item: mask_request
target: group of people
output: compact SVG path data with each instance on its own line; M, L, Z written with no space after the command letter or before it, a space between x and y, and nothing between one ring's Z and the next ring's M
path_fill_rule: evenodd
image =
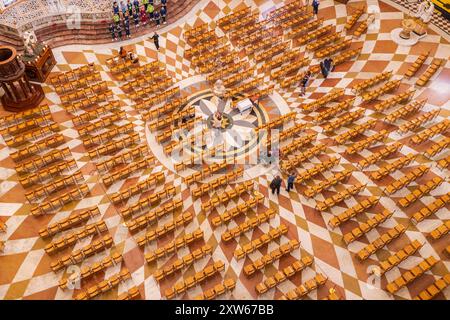
M282 183L282 179L279 175L275 176L272 182L271 180L270 187L273 195L275 192L279 196ZM294 183L296 178L296 174L295 172L291 172L288 176L286 186L286 191L289 192L294 188Z
M133 22L136 29L141 26L145 26L150 23L154 22L158 27L162 24L167 24L167 0L161 0L161 6L159 10L155 8L154 0L128 0L126 2L121 0L119 5L116 0L113 4L113 13L112 22L109 27L109 31L113 41L122 40L124 33L126 38L131 38L131 28L130 26Z

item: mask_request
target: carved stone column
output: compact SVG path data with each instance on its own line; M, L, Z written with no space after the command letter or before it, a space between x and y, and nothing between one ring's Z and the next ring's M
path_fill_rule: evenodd
M44 93L40 85L30 83L25 73L25 65L19 58L16 51L13 47L5 46L0 46L0 86L3 88L4 94L1 98L1 102L5 110L14 112L18 112L26 109L33 108L39 105L44 98Z

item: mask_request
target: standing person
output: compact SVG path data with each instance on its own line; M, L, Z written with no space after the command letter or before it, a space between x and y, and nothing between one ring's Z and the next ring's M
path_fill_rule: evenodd
M147 11L148 3L149 5L149 0L142 0L142 4L144 5L145 11Z
M147 19L148 21L147 14L145 8L146 7L141 7L140 12L140 21L143 26L146 26L147 24Z
M128 0L127 3L127 8L129 16L132 17L133 13L133 2L132 4L131 0Z
M150 22L151 21L153 20L154 12L154 8L152 4L148 4L147 9L148 10L146 10L149 17Z
M162 19L163 24L167 24L166 20L167 10L165 5L164 4L160 10L160 14Z
M138 12L140 11L140 4L139 0L134 0L133 2L135 10Z
M157 9L154 13L154 19L156 23L157 27L161 26L160 25L160 20L161 16L158 10Z
M118 36L119 39L122 40L122 28L120 24L121 23L117 24L116 29Z
M293 172L289 174L287 181L287 187L286 191L289 192L290 192L290 190L294 188L294 184L296 176L294 172Z
M125 14L127 11L127 5L122 1L120 1L120 7L123 15L125 15Z
M159 47L159 35L155 32L153 36L152 37L156 48L159 52L160 45Z
M119 25L120 21L120 17L118 13L113 15L113 20L116 26Z
M277 193L278 196L280 194L280 190L282 181L281 177L277 175L272 181L270 184L270 187L272 191L272 195L273 194Z
M312 74L310 70L308 70L305 74L301 81L301 91L300 95L302 96L305 95L306 91L306 87L309 81Z
M316 15L317 16L320 3L319 0L313 0L312 3L313 11L314 15Z
M129 19L125 19L124 24L126 36L128 38L132 37L131 36L130 29Z
M139 26L139 11L136 9L134 9L133 12L133 16L135 27L136 30Z
M120 11L120 9L117 2L116 0L113 4L113 11L115 16L117 14L118 15Z
M109 32L111 33L112 41L116 41L117 39L115 31L115 27L114 23L111 23L109 27Z

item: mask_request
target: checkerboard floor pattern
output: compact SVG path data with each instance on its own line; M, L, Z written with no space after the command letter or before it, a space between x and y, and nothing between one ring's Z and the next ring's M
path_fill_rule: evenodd
M355 165L357 161L380 149L380 145L366 149L359 155L349 156L344 154L346 146L333 144L329 136L323 134L321 126L312 126L307 130L318 132L318 141L327 144L326 152L301 165L306 169L332 156L342 156L339 165L309 181L307 185L317 184L336 172L348 169L356 170L350 180L329 189L314 199L305 198L301 193L306 187L302 184L295 185L295 192L288 193L282 189L278 197L270 194L269 185L277 168L254 179L258 190L266 197L259 208L274 208L279 214L273 219L236 240L224 243L219 239L226 227L212 228L210 220L215 214L205 215L201 210L202 199L193 199L179 175L173 173L159 163L107 188L101 182L100 176L88 156L69 116L59 104L59 99L52 87L45 85L46 101L50 106L54 120L59 123L68 146L91 191L86 198L66 206L56 214L37 218L29 215L30 205L25 199L12 161L9 156L12 151L0 140L1 187L0 192L0 218L8 227L6 233L0 234L0 239L6 243L5 252L0 255L0 299L72 299L80 290L61 290L57 283L66 273L53 273L49 268L51 261L58 257L49 257L43 250L47 242L37 237L37 231L48 224L60 220L73 212L96 206L107 225L114 242L111 252L120 252L124 258L121 265L107 270L82 283L83 290L115 273L124 266L132 273L132 279L103 295L100 299L113 299L133 286L137 286L143 299L161 299L165 289L200 270L212 261L225 261L225 273L192 289L180 298L192 298L226 278L237 279L237 287L225 299L256 299L255 285L297 259L306 255L314 257L314 265L259 298L276 299L320 272L328 277L326 285L308 295L309 300L325 298L332 286L343 299L411 299L435 280L449 272L450 263L442 251L448 244L448 235L437 241L430 241L426 235L448 217L448 206L417 225L408 224L409 219L414 212L448 190L448 181L406 210L397 206L398 199L418 184L437 176L448 176L448 170L441 171L434 162L449 154L444 152L430 159L420 156L415 162L432 166L429 173L392 197L385 197L381 188L410 170L406 169L395 172L379 182L371 180L368 175L387 162L381 161L362 172ZM399 25L403 14L385 2L377 1L380 11L380 30L372 30L353 41L352 47L362 46L362 52L357 58L336 67L327 79L316 77L309 86L305 97L300 97L298 88L276 90L292 109L299 112L297 122L307 122L309 115L301 114L299 105L311 102L335 88L345 88L346 96L354 96L348 88L353 84L383 71L393 70L395 79L400 79L410 64L425 50L430 50L434 57L447 59L450 53L449 43L440 35L432 31L415 47L399 47L390 40L389 34L393 25ZM194 221L165 238L140 249L135 239L144 233L130 235L118 211L123 205L116 207L111 203L110 195L143 180L153 173L165 172L165 182L149 192L161 191L167 184L176 186L177 194L175 199L183 199L183 210L194 213ZM188 46L182 38L183 31L204 22L211 23L245 4L258 8L262 12L281 6L283 1L236 0L210 1L205 0L201 10L194 12L184 21L167 27L160 32L161 51L156 52L150 38L131 41L128 46L137 53L142 61L152 61L157 59L165 64L168 74L177 81L187 81L197 74L184 57L184 51ZM121 104L127 119L140 134L142 144L146 141L144 123L130 101L110 74L105 62L107 58L117 54L118 43L110 46L68 46L54 50L58 64L54 71L66 71L93 61ZM184 271L158 284L152 275L156 269L167 265L187 253L187 249L181 250L171 257L147 265L143 255L185 233L191 232L198 228L204 231L204 241L214 248L211 256L200 260ZM449 118L450 92L441 89L448 85L450 63L444 65L425 88L413 87L417 77L402 80L402 85L394 94L412 88L416 89L414 99L429 98L423 111L440 108L441 112L434 122ZM287 257L281 259L249 279L243 273L243 267L288 240L296 238L301 242L301 248ZM431 254L440 261L436 267L393 296L384 291L386 284ZM425 244L419 252L379 279L368 274L369 269L414 239L418 239ZM237 245L242 245L281 223L288 226L289 232L277 241L241 260L235 260L233 253ZM354 253L398 223L407 225L407 233L362 263L356 259ZM348 246L343 243L341 236L383 209L395 211L392 218ZM331 229L327 224L330 218L372 195L381 196L381 201L376 207L335 229ZM319 17L324 17L326 24L334 24L342 31L348 13L366 2L361 0L347 6L327 0L322 2ZM368 184L364 191L325 212L315 210L315 199L320 201L359 182ZM390 133L386 143L398 140L406 144L396 157L412 152L422 152L434 143L430 141L418 146L412 145L408 141L411 134L399 136L394 132L396 128L379 121L373 130L366 131L360 140L386 128ZM370 105L362 105L358 97L355 105L366 109L365 117L356 122L361 123L370 118L380 119L381 115L372 111ZM219 214L246 200L248 195L217 208ZM83 262L82 266L99 261L111 251L108 250ZM91 242L93 238L87 238L76 244L73 251ZM437 299L449 299L450 292L447 288ZM146 194L128 200L127 204L132 204ZM243 218L230 223L229 228L243 222ZM157 222L161 226L172 218L167 217ZM190 249L194 250L203 243L197 243ZM340 128L337 133L345 132L346 128ZM383 99L389 98L393 94L386 94ZM432 62L430 57L425 64Z

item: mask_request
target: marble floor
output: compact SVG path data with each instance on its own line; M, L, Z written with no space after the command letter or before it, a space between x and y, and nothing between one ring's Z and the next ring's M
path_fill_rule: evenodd
M90 191L83 199L69 203L53 214L34 217L29 211L39 203L30 203L21 184L10 154L17 150L8 146L0 137L0 221L6 225L6 232L0 232L0 240L5 243L4 253L0 253L0 299L72 299L79 293L125 269L129 270L131 277L97 299L115 299L122 293L136 286L142 299L162 299L166 289L201 270L214 261L224 261L225 270L177 298L191 299L225 279L236 279L236 288L219 299L276 299L320 273L328 278L325 284L307 295L306 299L324 299L332 287L341 299L412 299L437 279L449 273L450 261L444 250L449 244L449 234L433 241L428 233L450 217L448 205L418 224L411 223L412 214L449 191L448 169L441 170L435 163L449 155L448 148L430 159L421 154L442 137L438 136L419 145L412 144L410 138L417 132L450 117L450 35L432 26L427 36L411 47L397 45L390 37L391 30L400 27L404 9L396 3L386 0L352 1L347 5L328 0L322 0L318 17L324 19L324 25L335 25L337 31L343 31L348 15L364 5L378 8L375 25L359 37L346 36L352 39L351 48L362 48L360 56L339 66L326 78L315 76L302 97L299 88L282 89L267 73L263 75L265 85L275 84L275 92L261 102L261 113L233 117L233 121L242 125L266 123L292 111L297 111L295 123L305 123L307 133L317 133L317 142L327 145L325 151L303 163L297 168L299 173L334 156L340 157L340 164L304 183L296 183L294 191L288 192L282 187L279 197L270 193L269 183L280 172L276 164L269 167L249 162L229 164L227 172L239 167L244 168L244 177L237 181L253 180L256 190L264 196L263 202L247 213L248 218L272 208L277 214L273 219L231 241L221 241L222 233L245 221L245 216L238 217L227 226L213 227L211 221L220 214L251 198L249 193L218 207L208 214L202 211L201 204L231 188L233 184L198 198L191 196L193 187L185 184L183 177L200 170L202 166L196 166L179 173L174 170L172 160L167 157L128 96L120 87L125 83L115 80L106 63L122 45L136 53L142 63L158 60L166 66L167 73L195 107L197 116L207 112L200 107L200 100L207 100L211 88L203 75L193 68L184 53L189 46L183 39L183 32L206 21L212 29L218 19L245 5L258 9L262 17L285 2L280 0L231 0L217 1L203 0L186 17L160 30L160 52L156 51L150 35L124 42L107 45L67 46L53 49L57 62L54 73L67 71L93 62L126 115L118 125L132 123L134 131L139 133L141 144L146 145L157 160L154 166L148 167L108 187L102 181L102 176L94 164L107 158L92 160L71 120L73 115L62 107L59 96L51 84L44 84L45 101L66 142L57 149L68 148ZM65 251L49 256L44 249L51 242L83 228L67 230L51 239L41 239L39 229L90 208L98 208L100 214L90 219L88 224L104 220L113 241L112 247L83 261L81 267L91 265L114 253L122 255L122 262L82 281L79 288L62 290L58 285L60 280L77 271L73 267L54 273L50 267L52 262L95 241L105 234L86 237ZM348 145L337 145L330 135L325 134L322 127L311 122L313 114L303 113L301 105L312 102L330 92L334 88L345 89L345 98L356 97L354 108L364 109L364 116L355 122L359 124L374 118L377 124L353 141L359 141L382 130L390 132L387 139L354 155L344 153ZM169 186L177 188L174 198L183 200L183 212L193 213L193 221L142 248L137 245L137 239L145 234L145 230L131 235L119 211L139 200ZM397 91L381 96L381 101L408 90L415 90L412 100L428 99L421 111L390 126L381 119L394 109L381 113L374 110L375 102L365 103L351 91L351 86L385 71L392 71L394 80L402 80ZM254 286L306 255L313 257L313 265L262 295L256 293ZM205 244L212 246L212 253L179 272L158 283L153 276L155 271ZM420 54L429 51L430 55L424 65L429 65L433 58L445 59L444 64L424 88L416 86L417 76L406 78L404 73ZM147 263L144 255L197 228L203 231L203 239L155 262ZM300 241L300 248L247 278L243 271L245 266L292 239ZM386 285L430 255L439 261L432 269L393 295L386 292ZM415 239L424 244L419 251L379 278L369 273L371 269ZM158 172L164 172L164 183L119 205L112 204L112 194L128 188ZM354 254L399 223L406 227L405 233L361 263ZM240 260L233 256L235 249L283 224L289 229L287 233ZM348 246L343 242L342 236L385 209L393 212L392 217ZM327 225L330 219L371 196L381 197L379 203L365 212L334 229ZM446 182L407 208L398 205L398 200L420 185L435 177L444 177ZM383 188L420 165L430 166L429 172L391 197L383 193ZM303 191L345 169L354 170L350 179L328 189L314 198L304 197ZM409 166L377 181L370 178L370 172L409 153L419 155ZM404 144L400 152L363 170L356 163L396 140ZM367 184L363 191L325 211L315 209L316 203L359 183ZM438 116L415 131L399 135L398 126L422 114L436 109L440 110ZM291 49L299 50L312 59L312 64L319 62L302 45ZM241 50L240 57L259 70L259 66ZM450 291L447 287L436 299L449 299ZM159 226L173 220L170 214L157 222ZM226 173L221 172L202 182L208 182ZM347 131L350 125L337 130L338 134ZM247 153L255 153L248 141ZM283 130L295 125L291 121ZM287 139L281 146L292 142ZM1 117L8 114L0 110Z

